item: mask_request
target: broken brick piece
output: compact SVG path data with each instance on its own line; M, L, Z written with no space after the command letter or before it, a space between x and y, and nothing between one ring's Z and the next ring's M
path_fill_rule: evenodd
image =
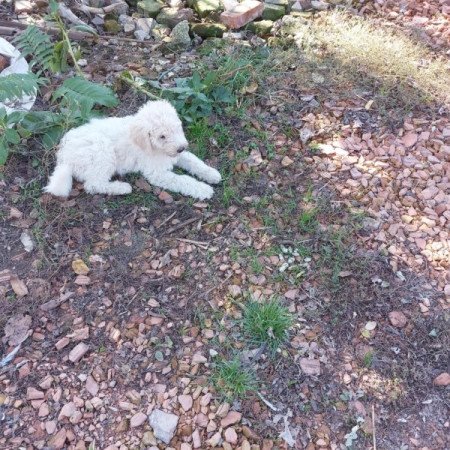
M232 29L237 29L242 27L252 21L261 16L264 9L264 3L260 2L256 0L244 0L242 3L238 4L233 8L222 13L220 17L222 22L228 27Z

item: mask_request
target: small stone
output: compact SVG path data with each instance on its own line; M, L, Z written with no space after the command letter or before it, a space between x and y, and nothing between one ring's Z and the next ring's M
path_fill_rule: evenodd
M116 432L119 433L127 432L129 429L129 420L127 419L122 419L119 423L115 429Z
M313 376L317 376L321 374L320 361L307 358L301 358L300 361L300 366L303 372L307 375Z
M398 328L402 328L406 326L407 322L407 317L402 312L398 311L393 311L389 313L389 318L390 322L394 327Z
M220 405L216 412L217 416L222 418L226 417L228 413L230 408L230 404L228 403L224 403Z
M449 298L450 300L450 284L449 284L444 287L444 293L448 300Z
M146 431L143 435L142 440L142 444L144 444L146 446L155 446L157 445L157 441L152 431Z
M170 34L169 38L164 38L165 46L166 50L173 52L174 51L183 51L187 49L191 46L191 41L189 33L189 25L187 21L182 21L175 26ZM170 194L166 193L166 196L170 196ZM164 200L166 203L168 202Z
M233 445L236 445L238 440L238 437L236 432L234 428L230 427L231 428L227 428L224 433L224 437L226 441L227 442Z
M222 22L227 26L232 29L237 29L242 27L252 21L261 16L264 10L264 4L256 0L244 0L243 2L238 4L233 8L229 10L222 13L220 17Z
M158 194L158 198L162 201L167 204L170 204L174 202L173 198L169 193L165 191L161 191L159 195Z
M294 161L288 156L284 156L281 162L281 163L283 167L287 167L291 165Z
M193 399L192 396L188 395L181 395L177 397L180 404L185 412L189 411L192 407L193 403Z
M180 447L180 450L192 450L192 446L190 444L186 443L182 443Z
M155 437L160 440L167 444L169 444L174 435L179 419L176 415L162 411L157 409L152 412L149 418L150 425L153 429Z
M146 420L147 419L147 415L141 412L139 412L133 416L130 420L130 427L133 428L141 426Z
M203 354L197 353L193 355L192 359L192 363L197 364L205 363L207 362L207 358L202 355Z
M214 434L207 442L210 447L216 447L220 442L222 438L221 439L221 434L222 433L218 432Z
M236 411L230 411L221 421L221 426L224 428L237 423L241 421L242 415L242 414Z
M69 402L63 406L59 414L58 419L59 420L63 419L65 417L70 418L75 412L77 408L74 402Z
M50 421L46 421L45 423L45 427L47 434L52 435L56 430L57 426L57 422L54 420Z
M447 372L443 372L445 373L442 373L435 378L433 383L437 386L446 386L450 385L450 374Z
M40 417L44 417L48 416L50 411L49 412L49 407L47 403L43 403L39 408L38 415Z
M412 132L409 132L405 134L402 139L402 143L407 147L411 147L415 144L416 144L418 140L418 136L416 133Z
M192 438L193 446L196 450L197 449L201 447L201 439L200 434L198 429L196 429L192 434Z
M87 352L89 350L89 346L84 343L80 343L76 346L75 346L69 354L69 360L74 363L79 361Z
M28 387L30 388L27 388L27 400L36 400L43 399L44 397L44 393L32 387Z
M27 0L15 0L14 3L14 12L17 14L29 13L33 12L33 4L31 1Z
M45 390L49 389L50 388L52 384L54 379L53 378L51 375L47 375L45 378L40 381L39 386L40 387Z
M64 427L59 432L52 437L48 442L48 447L49 447L53 450L59 450L63 448L65 444L67 433Z
M99 390L99 386L92 376L88 376L86 380L86 384L85 385L86 389L92 396L96 396Z
M55 345L56 349L59 350L60 350L65 347L70 343L70 339L66 337L62 337Z

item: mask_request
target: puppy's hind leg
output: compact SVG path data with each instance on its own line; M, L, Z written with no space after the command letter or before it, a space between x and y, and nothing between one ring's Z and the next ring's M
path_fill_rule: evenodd
M132 188L130 184L125 182L118 181L92 180L87 180L84 184L84 188L87 193L94 194L122 195L130 194L132 192Z

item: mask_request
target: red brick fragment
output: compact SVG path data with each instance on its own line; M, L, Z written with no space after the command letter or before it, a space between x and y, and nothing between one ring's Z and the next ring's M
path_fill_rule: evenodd
M243 0L245 1L237 5L233 9L223 12L221 15L221 20L227 27L232 29L236 29L240 28L259 17L260 17L264 9L264 3L260 2L256 0Z

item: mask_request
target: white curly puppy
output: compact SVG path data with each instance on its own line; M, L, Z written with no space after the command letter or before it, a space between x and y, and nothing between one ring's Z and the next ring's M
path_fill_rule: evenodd
M172 172L175 165L209 183L214 184L221 182L221 175L217 170L209 166L187 150L188 144L183 131L181 122L174 108L166 100L147 102L136 114L120 118L93 119L88 123L67 132L61 141L57 154L57 165L44 190L56 196L68 197L72 186L72 177L84 183L85 192L115 195L129 194L132 190L131 184L119 181L111 181L111 177L115 174L123 175L132 172L141 172L148 182L156 186L202 200L211 198L213 194L212 187L187 175L179 175Z

